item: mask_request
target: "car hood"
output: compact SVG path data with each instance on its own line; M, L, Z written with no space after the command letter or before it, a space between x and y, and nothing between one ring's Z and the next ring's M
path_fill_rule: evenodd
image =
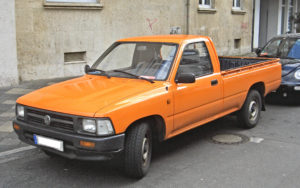
M158 87L161 85L158 81L152 84L144 80L137 79L119 78L114 77L110 78L102 76L85 75L85 76L56 84L32 92L19 98L17 103L32 107L58 112L76 115L92 117L99 110L129 97L131 97Z
M300 68L300 60L283 59L282 59L280 61L282 65L282 75L283 77L289 74L298 68Z

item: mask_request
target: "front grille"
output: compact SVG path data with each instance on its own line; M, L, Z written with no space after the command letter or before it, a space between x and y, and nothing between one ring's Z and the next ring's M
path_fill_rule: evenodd
M46 115L50 116L51 120L49 126L55 128L73 131L74 129L74 121L73 117L63 114L58 114L54 112L52 112L27 108L26 115L27 113L27 121L30 123L41 124L46 125L44 119Z

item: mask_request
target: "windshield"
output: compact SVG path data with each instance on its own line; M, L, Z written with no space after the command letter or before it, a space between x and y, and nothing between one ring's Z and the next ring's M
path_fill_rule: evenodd
M281 51L281 53L280 57L285 58L287 58L300 59L300 39L292 38L287 40L286 41Z
M270 57L274 57L292 59L300 59L300 39L294 38L289 38L285 39L276 39L269 42L265 47L260 54L260 56Z
M108 75L112 77L140 78L144 78L154 80L166 80L168 76L176 54L177 50L177 44L156 43L146 42L131 42L127 43L116 43L103 54L95 63L92 67L92 69L97 69L103 71Z

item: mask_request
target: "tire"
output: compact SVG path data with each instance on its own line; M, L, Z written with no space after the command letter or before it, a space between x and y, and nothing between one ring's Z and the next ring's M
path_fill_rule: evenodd
M130 128L128 131L125 143L125 157L124 161L125 173L130 177L139 179L145 176L147 173L149 169L151 160L152 152L152 135L150 126L146 123L142 122Z
M242 108L239 112L238 114L239 126L246 129L254 128L258 123L259 122L262 106L262 98L260 93L256 90L250 90L250 91Z

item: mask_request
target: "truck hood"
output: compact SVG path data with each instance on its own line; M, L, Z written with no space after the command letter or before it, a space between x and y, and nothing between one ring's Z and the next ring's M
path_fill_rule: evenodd
M109 78L102 76L85 75L85 76L56 84L32 92L19 98L17 103L36 108L69 114L92 117L99 110L109 105L113 105L122 100L152 89L159 87L159 81L152 84L144 80L123 78L117 78L115 77Z

